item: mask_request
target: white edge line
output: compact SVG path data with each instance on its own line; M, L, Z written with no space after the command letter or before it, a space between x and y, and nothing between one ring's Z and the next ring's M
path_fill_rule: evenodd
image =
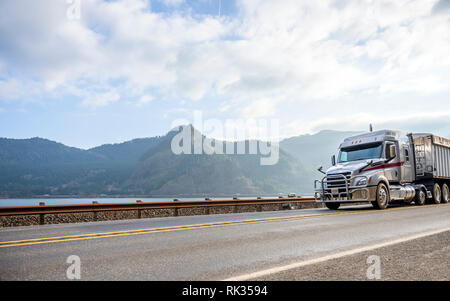
M405 237L398 239L376 244L358 248L336 253L308 260L298 262L282 266L276 267L238 276L225 279L222 281L244 281L281 272L288 270L297 268L313 264L321 263L326 261L360 253L376 249L417 239L445 232L450 230L450 226L448 228L430 231L417 234Z

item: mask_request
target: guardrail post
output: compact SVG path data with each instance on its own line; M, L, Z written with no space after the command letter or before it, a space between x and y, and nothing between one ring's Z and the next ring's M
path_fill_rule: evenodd
M280 203L279 206L279 210L283 210L283 203ZM280 194L278 198L280 199L283 199L283 196L281 195Z
M204 213L205 215L209 215L210 213L210 207L208 206L206 207L205 208Z
M45 223L45 216L42 212L40 215L39 213L39 223L40 225L44 225ZM45 206L45 202L41 202L40 201L39 206Z
M142 215L142 210L138 209L137 212L137 218L140 219L141 219ZM140 200L135 201L138 203L142 203L142 201Z
M93 211L93 220L96 221L98 220L97 212L95 211ZM92 204L94 205L99 203L97 201L93 201Z
M173 216L178 216L178 208L174 208L174 212Z
M238 206L236 205L234 206L233 207L233 213L237 213L238 211ZM237 200L239 199L235 196L234 195L233 200Z
M262 210L262 205L257 205L257 212L261 212Z

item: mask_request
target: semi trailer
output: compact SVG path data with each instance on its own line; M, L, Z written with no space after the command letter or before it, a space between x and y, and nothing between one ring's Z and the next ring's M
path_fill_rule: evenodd
M437 204L448 203L450 195L450 140L442 137L427 133L407 133L391 130L382 130L353 136L345 139L339 147L339 156L333 155L331 159L332 166L325 172L321 166L317 169L326 176L314 182L316 202L324 203L330 209L338 209L342 203L371 203L376 209L384 209L391 203L413 203L420 206L428 202Z

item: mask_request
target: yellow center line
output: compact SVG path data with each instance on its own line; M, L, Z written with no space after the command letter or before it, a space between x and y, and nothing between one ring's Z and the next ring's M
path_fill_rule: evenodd
M236 221L217 223L198 224L178 226L157 228L140 229L98 233L74 235L71 235L56 237L41 238L11 241L0 242L0 247L10 246L11 243L26 243L30 242L35 243L44 243L52 241L69 241L68 239L78 240L83 239L89 239L105 237L132 235L161 232L208 228L215 227L257 223L266 222L283 221L292 220L309 217L315 217L348 214L346 213L329 213L327 214L314 214L302 216L298 216L274 218L250 220Z
M296 216L261 219L260 219L214 223L198 224L166 227L131 230L97 233L52 237L31 239L11 241L0 242L0 248L9 247L34 245L48 243L52 243L74 241L113 237L129 236L147 234L178 231L200 229L224 227L230 226L263 223L272 222L289 221L310 218L331 216L348 215L368 213L376 213L387 212L395 210L401 210L423 208L427 208L437 206L444 206L441 204L439 205L429 205L425 207L401 207L391 208L386 211L381 211L370 209L346 212L336 212L320 214L315 214Z

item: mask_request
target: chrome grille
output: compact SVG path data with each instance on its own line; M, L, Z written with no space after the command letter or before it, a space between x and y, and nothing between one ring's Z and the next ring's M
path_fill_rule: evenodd
M346 180L349 187L351 185L350 180L351 176L351 172L347 172L345 173L333 175L328 175L324 180L325 187L328 189L335 188L346 188L346 184L345 182ZM345 181L343 177L342 177L343 175L346 179Z

